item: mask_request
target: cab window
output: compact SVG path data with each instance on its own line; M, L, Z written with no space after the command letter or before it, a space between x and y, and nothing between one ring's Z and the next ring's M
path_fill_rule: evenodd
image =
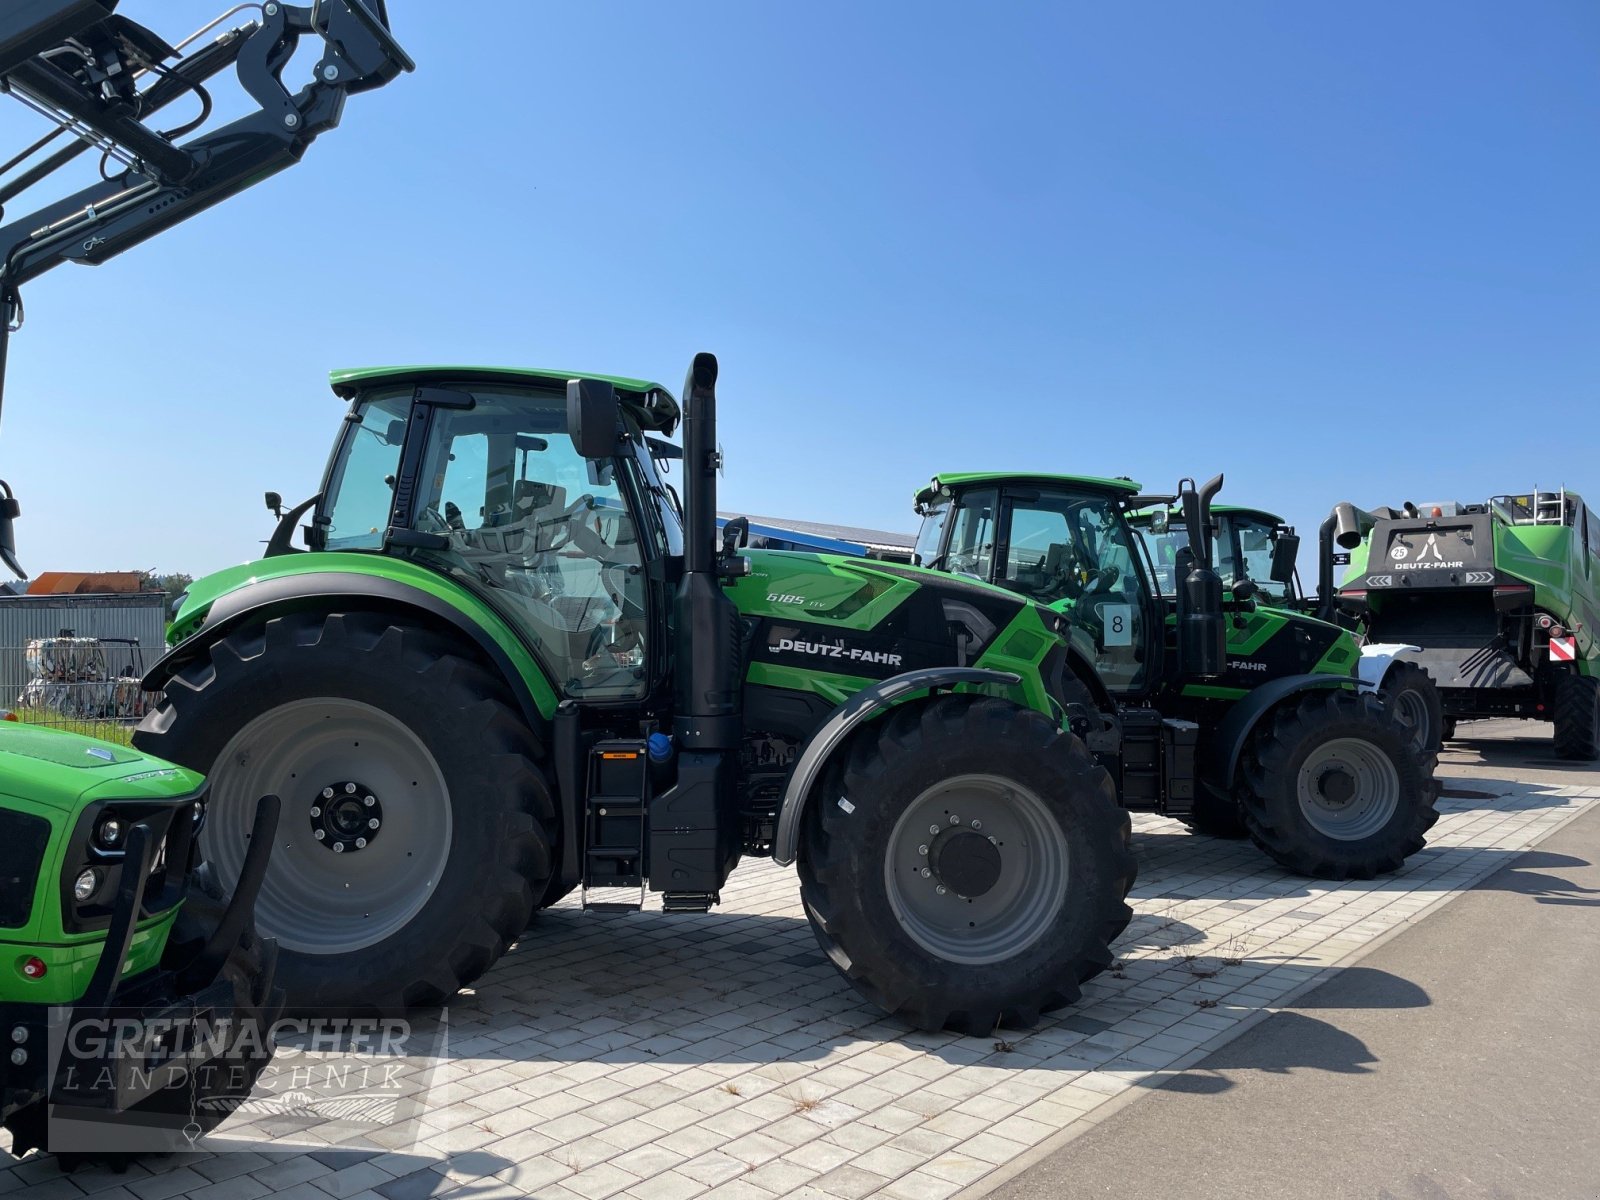
M952 573L990 582L994 556L997 492L992 489L966 493L960 498L952 518L952 530L943 566Z
M579 458L565 430L565 397L543 391L477 390L473 408L435 410L411 523L414 531L445 536L448 548L416 552L490 591L496 606L516 623L560 690L574 698L632 698L647 687L645 650L650 626L638 532L614 463Z
M322 545L329 550L380 550L390 519L394 487L413 390L407 387L403 392L380 395L363 402L356 411L360 416L348 424L334 462L319 523L324 531Z

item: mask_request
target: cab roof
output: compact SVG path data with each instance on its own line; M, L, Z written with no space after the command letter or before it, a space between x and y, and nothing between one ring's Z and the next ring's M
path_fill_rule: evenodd
M965 473L943 473L934 476L929 486L918 493L919 497L928 491L942 487L956 488L977 485L1022 485L1087 487L1099 490L1135 496L1141 491L1141 485L1129 479L1073 475L1034 473L969 472Z
M399 384L453 381L468 383L495 383L524 386L541 384L563 386L570 379L583 378L610 384L617 389L620 399L648 430L670 434L679 421L680 409L671 392L662 385L647 380L602 374L541 368L522 368L455 365L395 365L339 369L330 372L330 385L337 396L348 400L367 388Z

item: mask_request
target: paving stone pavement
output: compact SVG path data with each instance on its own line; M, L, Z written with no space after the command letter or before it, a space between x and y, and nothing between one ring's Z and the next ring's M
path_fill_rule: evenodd
M1101 1119L1133 1089L1195 1057L1383 937L1486 876L1600 799L1600 787L1494 781L1447 792L1428 847L1393 877L1332 886L1285 875L1248 844L1194 836L1172 821L1140 814L1133 823L1141 867L1133 922L1117 945L1118 965L1086 987L1083 1001L1029 1029L980 1038L910 1032L863 1003L820 955L800 911L793 872L760 862L740 867L713 915L581 914L570 901L540 916L527 937L449 1011L449 1047L434 1076L420 1141L384 1152L326 1150L288 1155L246 1150L142 1160L121 1174L100 1168L62 1175L51 1158L10 1159L0 1134L0 1194L35 1200L249 1200L271 1194L296 1200L538 1197L542 1200L768 1200L776 1196L839 1200L868 1196L921 1200L980 1194L1048 1139Z

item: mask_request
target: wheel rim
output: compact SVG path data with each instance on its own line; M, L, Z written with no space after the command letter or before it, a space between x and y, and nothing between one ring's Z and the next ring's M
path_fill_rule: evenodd
M1065 901L1070 854L1066 838L1047 806L1033 792L1006 778L974 773L942 781L921 794L903 812L892 831L884 866L885 884L892 913L905 933L926 950L949 962L977 966L1011 958L1039 939L1055 920Z
M1356 841L1369 837L1385 828L1399 808L1401 787L1398 767L1378 746L1357 738L1334 739L1317 746L1303 762L1297 777L1298 800L1303 815L1316 831L1335 840Z
M202 849L224 878L238 878L256 800L264 794L277 793L283 804L272 855L256 906L256 926L289 950L327 954L350 952L380 941L406 925L428 901L450 852L452 825L448 788L431 754L410 729L378 708L345 699L315 698L285 704L252 720L227 744L210 776L207 822L201 836ZM364 831L362 813L379 824Z
M1431 746L1433 730L1428 707L1424 699L1417 691L1408 688L1391 695L1391 705L1396 716L1408 729L1413 747L1426 751Z

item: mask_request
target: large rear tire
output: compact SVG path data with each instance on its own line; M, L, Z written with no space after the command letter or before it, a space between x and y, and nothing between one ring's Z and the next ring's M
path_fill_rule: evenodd
M1563 675L1557 684L1553 716L1554 721L1553 748L1557 757L1577 761L1591 761L1600 756L1600 679L1568 673Z
M1409 729L1374 695L1330 690L1306 695L1269 715L1254 732L1245 753L1243 815L1253 840L1280 864L1297 874L1329 880L1364 879L1395 870L1425 845L1425 832L1439 819L1435 806L1439 788L1433 779L1436 756L1417 752Z
M948 696L897 710L860 732L808 808L799 872L806 912L824 952L866 998L917 1027L986 1035L999 1025L1030 1027L1042 1012L1077 1000L1081 982L1112 962L1110 945L1132 918L1125 898L1136 876L1128 815L1117 807L1112 782L1077 739L1036 713L999 699Z
M549 884L558 822L550 788L537 763L542 749L499 680L450 639L378 613L292 614L232 632L179 670L133 739L139 748L208 774L211 788L202 849L227 877L242 863L255 798L274 791L284 802L274 850L256 907L256 926L279 943L278 981L293 1011L316 1013L348 1009L389 1013L443 1002L488 969L520 931Z
M1445 721L1441 696L1430 674L1419 665L1406 661L1394 661L1385 674L1379 692L1391 709L1411 731L1412 744L1422 754L1437 754L1444 739Z

